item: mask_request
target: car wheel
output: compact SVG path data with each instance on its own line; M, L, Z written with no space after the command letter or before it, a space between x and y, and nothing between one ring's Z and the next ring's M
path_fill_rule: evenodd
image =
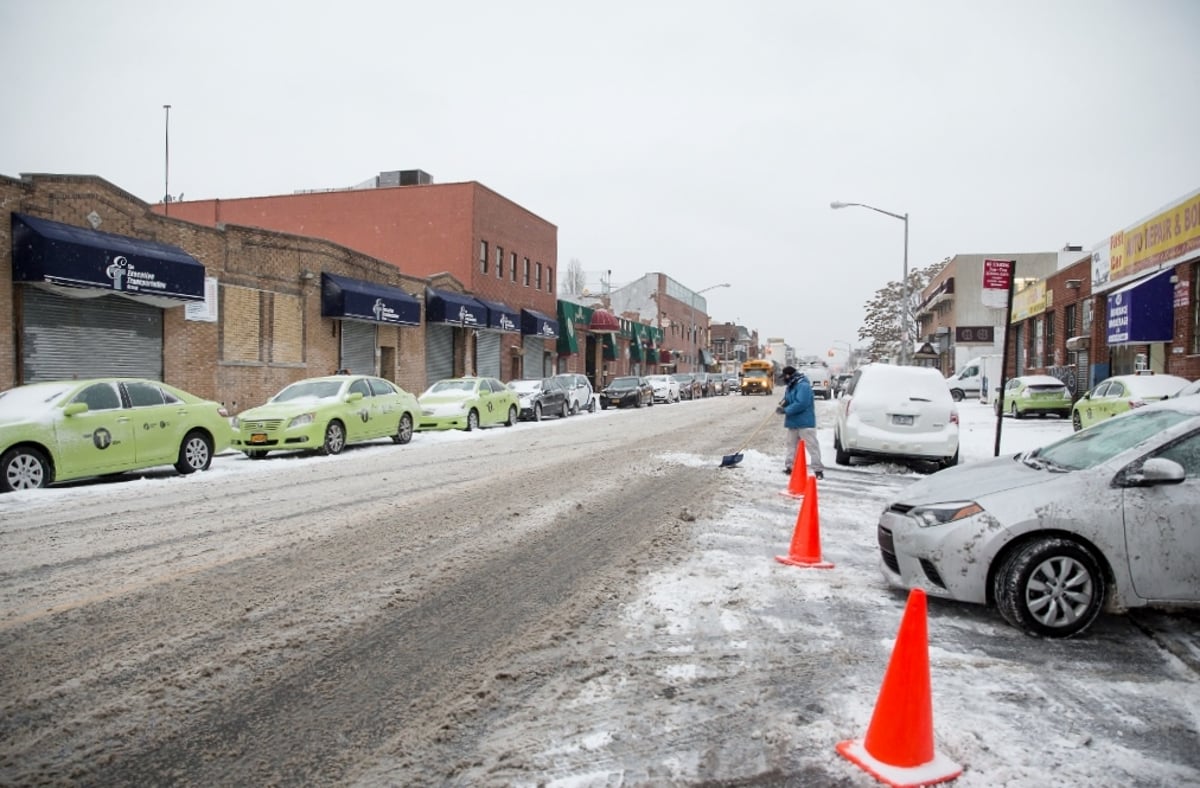
M30 447L17 447L5 452L0 462L0 490L7 492L18 490L43 488L52 482L52 475L50 466L46 457L40 450Z
M1016 403L1015 402L1010 405L1010 414L1014 419L1018 419L1022 418L1022 414L1019 411Z
M1045 537L1021 545L1008 556L993 579L993 595L1001 615L1012 625L1030 634L1055 638L1065 638L1081 633L1093 622L1102 609L1107 591L1107 582L1099 560L1090 549L1073 540L1059 537Z
M268 451L260 449L252 449L245 452L248 458L252 460L258 460L265 459L268 455Z
M952 389L951 391L952 399L956 402L961 402L964 398L964 394L962 390L958 389Z
M477 410L471 409L468 414L466 428L465 426L465 431L472 431L479 428L479 416Z
M597 404L595 398L590 400L589 409L589 413L595 413L597 409Z
M532 420L539 423L542 419L543 412L541 403L535 403L533 409L533 413Z
M392 437L393 442L397 444L406 444L411 441L413 434L413 421L410 414L404 413L401 417L399 422L397 431Z
M851 463L851 456L844 448L840 440L839 434L835 432L834 438L835 458L835 464L849 466Z
M1073 430L1077 432L1081 430L1082 428L1081 418L1078 411L1073 411L1071 415Z
M346 436L345 429L342 423L337 420L332 420L326 427L324 440L319 452L323 455L337 455L342 451L346 443Z
M213 450L211 439L200 430L193 430L187 434L181 444L178 457L174 466L178 473L187 474L208 469L211 465Z
M958 464L960 454L959 450L956 450L955 454L951 457L944 459L941 464L943 468L947 468L952 467Z
M608 406L606 402L605 402L600 405L602 410L606 410Z
M512 427L518 422L518 410L515 406L510 405L507 419L505 423L505 427Z
M567 418L570 414L568 406L566 401L564 400L562 404L560 409L559 418Z

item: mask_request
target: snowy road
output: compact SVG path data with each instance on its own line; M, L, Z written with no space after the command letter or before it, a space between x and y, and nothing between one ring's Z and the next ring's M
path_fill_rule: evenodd
M833 751L833 742L863 734L904 602L878 579L874 523L886 500L915 477L897 470L831 468L820 489L822 540L834 570L812 574L771 560L788 548L798 504L778 494L781 430L764 430L737 469L716 468L774 405L765 399L727 397L462 434L418 435L411 445L371 444L332 458L279 457L258 463L223 455L209 473L183 479L170 473L4 496L0 511L0 783L245 785L250 784L691 785L704 783L874 785ZM1104 619L1088 640L1049 644L1013 632L990 610L941 603L930 610L940 749L967 766L959 785L1200 783L1197 725L1200 685L1194 671L1125 616ZM820 403L825 427L834 403Z

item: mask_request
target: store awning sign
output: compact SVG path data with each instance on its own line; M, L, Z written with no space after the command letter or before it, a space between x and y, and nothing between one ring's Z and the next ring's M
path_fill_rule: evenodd
M1174 270L1166 270L1123 287L1107 295L1107 341L1109 345L1158 343L1172 341L1174 333L1173 285L1170 280Z

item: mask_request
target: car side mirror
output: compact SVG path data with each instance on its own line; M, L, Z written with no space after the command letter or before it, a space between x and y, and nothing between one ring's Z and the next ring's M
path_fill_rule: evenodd
M346 401L348 403L353 403L359 401L363 399L363 393L356 391L348 394Z
M68 417L78 415L87 412L89 409L87 404L83 402L73 402L64 407L63 411L64 415Z
M1137 487L1147 487L1165 484L1180 484L1186 479L1186 472L1182 465L1170 459L1161 457L1156 457L1145 460L1140 469L1132 468L1125 472L1122 482L1124 486Z

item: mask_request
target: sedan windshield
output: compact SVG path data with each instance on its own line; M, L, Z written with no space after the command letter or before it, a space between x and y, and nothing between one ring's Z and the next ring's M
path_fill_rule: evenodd
M58 399L68 390L69 386L61 383L46 383L17 387L0 393L0 415L11 417L28 414L42 410L47 405Z
M304 381L288 386L277 394L272 401L277 402L285 402L309 398L318 399L323 399L337 396L343 385L343 381L321 381Z
M1132 411L1125 415L1103 421L1040 449L1031 456L1062 468L1075 470L1090 468L1105 462L1162 431L1184 421L1196 418L1195 414L1166 409Z
M638 378L632 377L618 377L613 380L611 386L614 388L636 388L639 384Z
M471 380L441 380L430 387L427 393L466 392L475 392L476 381Z
M519 393L534 394L542 389L542 381L538 380L516 380L509 383L508 387Z

